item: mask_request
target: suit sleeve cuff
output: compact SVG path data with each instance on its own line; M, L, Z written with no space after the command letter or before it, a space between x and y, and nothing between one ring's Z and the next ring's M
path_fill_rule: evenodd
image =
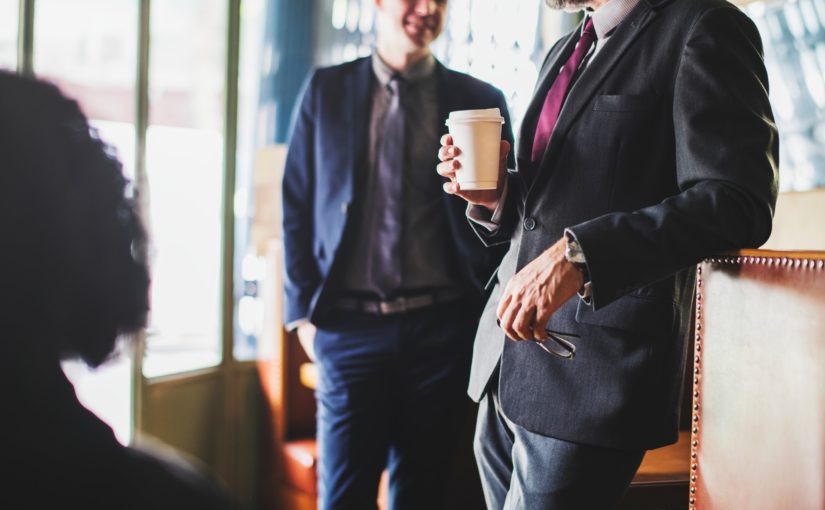
M288 332L292 332L296 330L301 326L305 324L309 323L309 319L305 318L300 318L302 319L297 319L286 324L285 327Z
M508 189L508 180L505 179L504 182L502 192L495 209L492 213L485 207L471 204L468 204L466 215L469 220L484 227L491 233L497 232L501 223L501 218L503 214L503 206L506 200Z

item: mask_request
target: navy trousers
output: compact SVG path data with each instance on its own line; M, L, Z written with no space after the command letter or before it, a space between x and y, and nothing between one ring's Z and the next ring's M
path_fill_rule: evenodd
M620 450L573 443L533 433L513 423L502 414L494 381L480 403L474 447L488 510L608 510L617 508L644 456L645 451Z
M365 510L375 508L381 471L388 468L390 480L389 501L391 510L441 508L457 443L457 435L471 405L466 395L472 344L478 317L478 309L465 304L448 303L429 308L385 316L348 312L335 312L316 333L315 346L319 377L316 395L318 405L317 430L319 453L319 510L342 509Z

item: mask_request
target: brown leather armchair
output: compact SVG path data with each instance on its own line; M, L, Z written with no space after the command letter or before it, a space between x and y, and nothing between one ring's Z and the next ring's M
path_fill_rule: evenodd
M690 508L704 510L825 509L825 252L778 252L749 250L707 261L699 267L693 388Z

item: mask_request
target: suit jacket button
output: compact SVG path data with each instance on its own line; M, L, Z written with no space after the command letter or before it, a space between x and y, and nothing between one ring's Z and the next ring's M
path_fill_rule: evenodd
M347 214L349 204L347 202L343 202L342 204L341 202L341 213L343 214Z
M533 217L528 217L524 219L523 224L525 230L530 231L534 230L536 226L536 222Z

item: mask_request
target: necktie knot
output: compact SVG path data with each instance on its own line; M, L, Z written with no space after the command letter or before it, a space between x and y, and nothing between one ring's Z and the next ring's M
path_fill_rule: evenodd
M396 73L392 75L386 85L388 92L393 96L398 96L401 92L404 85L404 79L401 74Z
M587 38L592 42L592 41L597 39L597 35L595 27L591 17L587 22L583 30L582 39Z

